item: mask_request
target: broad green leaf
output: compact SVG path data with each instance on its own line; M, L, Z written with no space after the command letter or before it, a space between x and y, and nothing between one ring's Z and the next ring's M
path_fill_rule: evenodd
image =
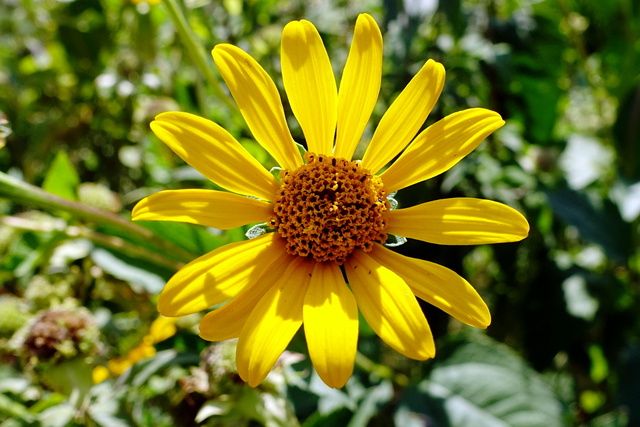
M244 240L244 232L241 228L226 231L222 231L196 225L183 223L162 221L137 221L136 223L150 230L156 235L174 244L183 248L197 256L212 250L222 245L233 241Z
M80 183L80 179L74 167L65 151L59 151L48 170L43 183L42 188L46 191L71 200L77 200L77 188Z
M139 287L152 294L156 294L160 292L166 283L167 279L171 276L171 271L167 270L163 271L158 267L150 264L138 259L131 258L121 254L117 254L108 250L100 248L95 248L90 255L95 264L111 275Z
M142 361L134 365L131 369L126 379L127 383L134 387L140 387L148 381L151 376L170 366L178 365L193 366L197 365L200 360L199 355L190 353L179 353L174 350L166 350L157 353L151 358Z
M91 375L92 367L85 358L75 358L47 368L42 375L47 385L53 389L68 396L73 392L79 392L80 396L84 397L93 384Z
M608 200L592 200L584 193L564 189L547 192L547 196L554 213L570 225L574 225L583 238L601 246L612 260L624 262L630 254L632 246L631 242L632 230L628 223L625 223L615 205Z
M470 341L463 338L457 338L439 348L439 352L429 376L412 389L408 390L402 400L395 419L397 425L410 425L412 419L421 414L434 421L436 426L467 427L559 427L563 425L563 406L547 385L519 356L504 346L488 339Z

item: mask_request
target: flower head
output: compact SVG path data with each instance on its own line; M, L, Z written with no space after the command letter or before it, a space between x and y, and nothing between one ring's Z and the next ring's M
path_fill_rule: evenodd
M225 303L203 316L199 335L210 341L238 338L236 359L239 375L252 386L260 384L303 324L311 361L320 377L331 387L342 387L352 374L358 338L358 310L384 342L407 357L422 360L435 356L434 339L416 296L470 325L484 329L491 322L487 305L465 279L443 266L398 254L384 246L388 233L438 244L478 244L519 241L528 235L529 225L522 215L508 206L487 200L464 198L437 200L402 209L391 209L389 194L447 171L504 123L499 114L477 107L446 116L417 135L443 89L445 73L442 65L429 59L385 112L361 161L351 160L379 95L382 61L382 37L376 22L364 13L357 20L353 40L338 90L327 53L315 26L306 20L290 22L283 30L281 57L283 82L291 108L300 125L309 151L302 157L287 126L280 96L271 78L253 58L235 46L222 44L215 47L212 56L256 141L268 151L283 169L277 180L226 131L211 121L184 112L161 113L150 126L156 135L192 167L229 192L209 190L162 191L140 201L133 211L133 219L180 221L227 229L258 222L265 223L272 231L249 240L225 245L187 264L170 279L160 296L158 307L164 316L182 316ZM383 167L399 154L398 158L383 172Z
M93 370L93 383L98 384L113 375L118 376L122 374L132 366L141 360L153 357L156 353L155 344L163 341L175 335L177 331L176 323L177 319L159 316L151 324L149 333L144 336L141 343L129 351L127 355L112 359L107 362L107 366L101 365L97 365Z

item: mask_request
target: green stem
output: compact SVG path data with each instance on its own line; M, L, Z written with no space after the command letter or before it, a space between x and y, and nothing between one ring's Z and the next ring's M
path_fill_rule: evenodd
M213 72L213 66L207 59L203 50L196 40L195 36L188 24L186 18L176 0L164 0L164 3L171 19L174 24L183 43L193 63L204 78L217 97L224 102L227 107L231 110L235 110L235 105L226 93L222 89L218 80Z
M386 366L378 364L365 356L361 353L357 351L356 355L355 364L362 369L378 376L381 378L389 380L401 387L406 387L409 383L409 379L405 374L396 373L390 368Z
M167 258L161 254L150 251L143 247L137 245L133 245L129 242L119 237L107 235L90 229L82 225L76 226L69 226L61 219L59 223L55 222L49 223L11 216L0 217L0 224L17 229L39 232L52 232L56 231L62 233L68 238L72 239L79 238L84 238L103 247L115 250L126 255L134 258L143 259L164 267L168 267L176 271L181 268L184 264Z
M22 204L32 205L42 209L66 211L76 217L109 227L113 230L135 239L146 242L158 248L161 253L171 254L173 258L183 262L190 262L196 255L189 252L155 235L151 231L111 213L60 197L45 191L40 188L21 181L4 173L0 172L0 197L4 197ZM123 244L131 246L126 240L122 240Z

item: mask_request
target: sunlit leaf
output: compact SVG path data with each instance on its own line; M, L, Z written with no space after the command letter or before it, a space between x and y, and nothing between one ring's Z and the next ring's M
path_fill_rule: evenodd
M460 427L558 427L564 426L562 406L546 383L518 356L511 350L488 339L479 341L469 341L463 338L457 338L439 348L439 354L429 375L413 389L409 389L401 401L400 410L396 415L396 425L406 425L414 414L424 414L427 418L435 421L437 425L448 425Z
M77 188L80 183L80 179L74 167L65 151L59 151L47 172L42 187L46 191L71 200L77 200Z
M111 275L117 278L131 283L136 287L152 294L160 293L171 273L170 271L161 271L158 267L149 265L143 261L112 252L108 250L100 248L94 248L90 255L95 264Z

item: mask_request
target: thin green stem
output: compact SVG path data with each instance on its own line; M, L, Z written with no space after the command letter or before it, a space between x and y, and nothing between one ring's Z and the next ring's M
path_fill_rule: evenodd
M155 246L161 253L171 254L173 258L183 262L190 262L196 255L165 240L155 235L151 231L111 213L60 197L45 191L40 188L21 181L4 173L0 172L0 197L4 197L18 203L30 205L49 210L59 210L67 212L78 218L94 222L106 226L119 233ZM132 246L133 244L123 239L125 245Z
M164 0L164 4L192 61L195 66L204 78L217 97L231 110L235 110L235 105L229 97L223 90L218 79L213 72L213 64L208 61L204 51L197 41L193 32L189 26L186 18L176 0Z
M103 247L115 250L126 255L134 258L143 259L164 267L168 267L176 271L182 267L183 263L172 260L167 258L161 254L149 250L145 248L131 243L121 238L100 233L81 225L77 226L68 226L63 220L49 223L11 216L0 217L0 224L17 229L41 232L60 232L70 239L79 238L84 238Z
M392 369L386 366L378 364L365 356L361 353L357 351L356 355L355 364L362 369L378 376L381 378L389 380L401 387L406 387L409 383L409 379L406 375L394 372Z

